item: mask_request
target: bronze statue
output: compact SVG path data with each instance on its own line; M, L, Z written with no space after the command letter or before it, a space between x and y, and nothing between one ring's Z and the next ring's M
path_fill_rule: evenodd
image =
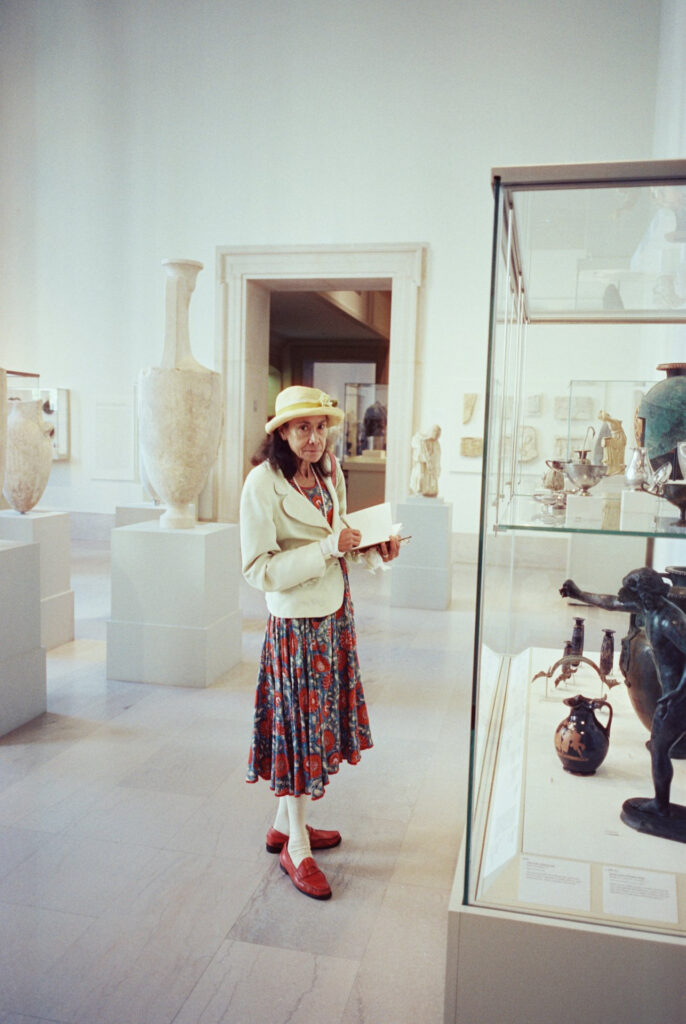
M632 798L624 802L621 817L625 823L642 832L686 842L686 807L671 803L669 798L673 772L670 749L686 732L686 614L669 599L670 586L659 573L645 566L632 571L624 577L617 595L595 594L583 591L571 580L566 580L560 590L561 595L607 610L641 614L662 689L652 720L650 747L652 775L655 792L654 798Z

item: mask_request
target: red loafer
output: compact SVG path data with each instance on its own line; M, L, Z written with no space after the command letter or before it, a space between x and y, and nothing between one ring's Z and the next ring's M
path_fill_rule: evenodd
M307 829L309 836L311 849L329 849L338 846L341 842L341 835L338 831L332 830L322 830L313 828L308 825ZM289 837L272 827L268 831L266 837L266 850L270 853L279 853L287 841Z
M314 899L323 900L329 899L332 895L331 890L325 877L312 857L305 858L296 869L293 864L288 852L287 842L281 849L279 860L281 870L288 875L296 888L305 895Z

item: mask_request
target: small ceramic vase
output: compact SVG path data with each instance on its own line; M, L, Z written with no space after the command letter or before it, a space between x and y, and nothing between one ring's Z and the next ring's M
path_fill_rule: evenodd
M614 662L614 636L615 630L605 628L600 650L599 666L602 677L606 677L610 675L612 671Z
M565 482L562 462L558 460L545 460L548 468L543 475L542 484L544 488L555 491L563 491L565 486Z
M36 505L44 493L52 466L53 452L51 438L52 428L42 417L42 400L20 401L12 400L7 403L9 415L7 422L7 447L3 491L4 497L12 508L21 513L26 513Z
M575 617L570 649L570 654L581 656L584 649L584 618L579 617ZM578 666L579 662L574 663Z
M554 737L555 748L565 770L573 774L588 775L594 774L605 758L609 747L610 730L613 712L610 703L603 699L590 699L579 695L564 699L564 704L570 707L570 714L557 727ZM597 719L594 712L601 708L607 708L609 716L606 726Z

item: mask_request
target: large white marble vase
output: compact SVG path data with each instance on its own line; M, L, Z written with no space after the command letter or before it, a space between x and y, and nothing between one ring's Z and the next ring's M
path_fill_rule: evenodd
M192 528L196 522L195 503L216 458L221 435L222 417L221 376L196 362L191 352L189 337L189 304L202 263L188 260L164 260L163 265L167 274L166 289L165 341L161 366L141 369L138 379L138 411L141 460L151 487L167 507L159 522L162 528Z
M7 411L7 441L3 491L4 497L12 508L21 513L27 513L38 503L46 488L52 466L52 456L53 452L51 439L52 427L43 418L41 400L22 401L11 400L6 403Z

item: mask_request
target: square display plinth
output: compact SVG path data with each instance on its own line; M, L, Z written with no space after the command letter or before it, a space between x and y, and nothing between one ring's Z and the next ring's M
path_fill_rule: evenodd
M566 526L582 528L602 527L604 508L604 500L602 496L592 495L571 494L567 496L566 511Z
M656 496L643 491L624 489L621 495L620 528L624 530L643 530L650 531L655 529L661 500Z
M166 507L161 505L156 505L152 502L142 502L137 504L130 504L117 506L115 510L115 527L131 525L146 521L154 521L159 520L162 514L166 511Z
M34 509L24 514L11 510L0 510L0 538L27 544L38 543L40 548L41 643L47 650L74 640L74 593L70 586L70 518L68 512Z
M0 644L0 735L6 734L46 711L46 663L45 648L41 645L40 550L38 544L24 544L0 540Z
M237 525L200 523L190 530L161 528L156 520L113 529L112 533L111 556L112 613L107 625L107 678L150 683L203 687L210 685L241 660L241 615L238 602L240 578L239 532Z
M439 498L428 498L417 496L398 504L395 519L402 523L402 535L411 537L410 543L403 548L391 571L391 606L445 610L450 604L452 588L451 545L452 505Z

